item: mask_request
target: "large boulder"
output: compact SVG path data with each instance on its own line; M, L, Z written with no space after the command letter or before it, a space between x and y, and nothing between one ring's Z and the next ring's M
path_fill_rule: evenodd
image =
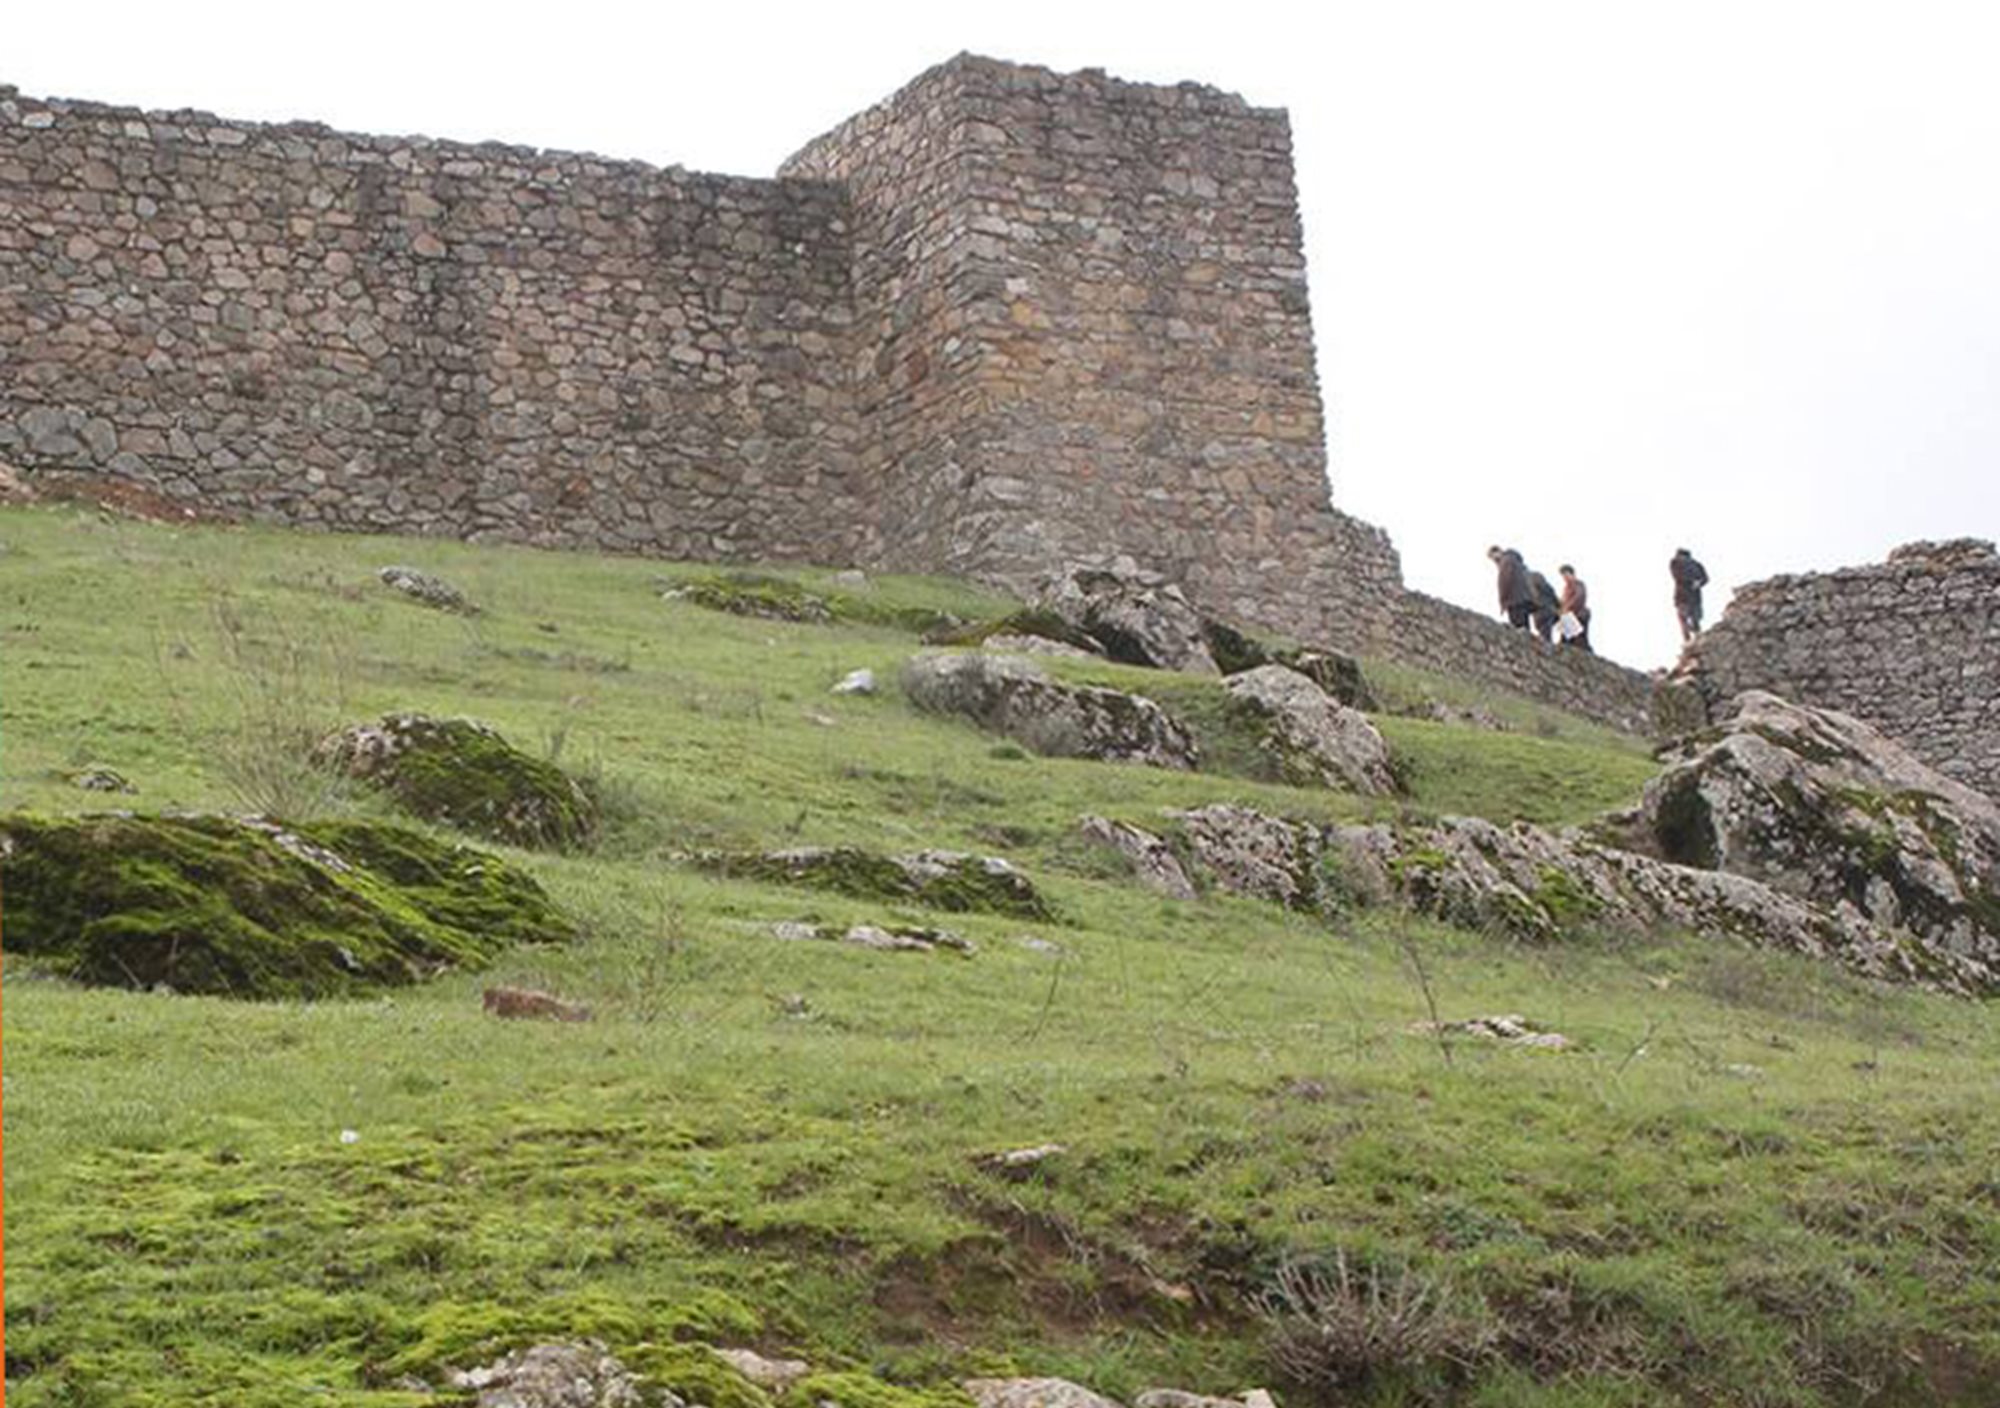
M597 805L583 787L553 764L512 747L495 729L474 721L407 713L386 715L376 723L351 725L320 742L317 756L349 775L387 791L409 814L518 846L563 849L575 847L588 840L597 823Z
M1222 686L1230 695L1261 717L1278 775L1286 781L1304 785L1322 784L1371 795L1386 795L1398 790L1385 741L1364 715L1338 702L1306 675L1280 665L1268 665L1229 677Z
M1166 814L1195 871L1227 891L1277 903L1293 909L1312 910L1322 907L1320 860L1323 843L1318 827L1273 816L1244 806L1222 803Z
M1671 862L1738 875L1979 961L2000 961L2000 805L1926 765L1866 723L1841 713L1791 704L1769 693L1752 690L1733 699L1714 728L1683 742L1647 788L1639 810L1617 820L1612 831L1623 843Z
M1203 619L1178 586L1157 575L1143 571L1127 558L1106 567L1075 567L1056 576L1045 587L1037 604L1098 644L1111 659L1130 664L1209 675L1221 673L1210 651Z
M494 857L382 822L327 821L286 826L260 819L112 814L62 818L17 814L0 820L0 887L5 893L5 941L9 952L38 956L63 975L91 984L256 998L344 996L421 980L449 967L480 967L511 944L572 940L577 933L533 879Z
M1044 755L1130 762L1165 768L1193 769L1199 754L1192 735L1152 700L1111 688L1065 684L1031 661L1003 654L919 654L903 668L903 692L919 709L962 717Z

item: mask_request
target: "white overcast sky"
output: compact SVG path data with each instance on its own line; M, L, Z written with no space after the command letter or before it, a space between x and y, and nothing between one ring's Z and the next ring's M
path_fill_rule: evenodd
M0 79L26 92L471 140L498 139L741 174L767 174L802 142L959 50L1152 81L1202 80L1292 113L1336 504L1391 531L1411 585L1490 611L1489 542L1515 544L1547 572L1569 559L1592 586L1600 648L1641 668L1668 663L1676 648L1665 559L1681 544L1705 559L1720 589L1772 573L1872 561L1909 538L2000 534L2000 4L1868 3L1373 0L1312 6L1245 3L612 4L229 3L0 3Z

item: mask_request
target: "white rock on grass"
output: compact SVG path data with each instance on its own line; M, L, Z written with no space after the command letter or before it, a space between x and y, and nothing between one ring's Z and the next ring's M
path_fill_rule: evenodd
M838 695L874 695L877 691L877 684L874 672L867 668L859 668L848 673L832 686L831 693Z
M961 1386L979 1408L1121 1408L1116 1402L1075 1383L1057 1378L982 1378L963 1381Z

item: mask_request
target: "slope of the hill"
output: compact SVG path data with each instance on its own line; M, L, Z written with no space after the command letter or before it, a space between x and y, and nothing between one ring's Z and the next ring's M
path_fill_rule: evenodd
M442 543L152 526L66 508L0 511L0 780L8 810L380 808L287 768L297 738L399 709L476 717L586 779L605 812L593 849L507 853L584 925L585 938L369 1001L269 1004L71 987L10 958L6 968L7 1395L14 1404L413 1404L457 1401L421 1387L535 1340L597 1337L654 1384L716 1406L766 1401L702 1346L753 1346L816 1366L787 1405L963 1403L955 1383L972 1373L1060 1374L1124 1399L1154 1384L1223 1394L1268 1384L1285 1404L1898 1404L1987 1402L2000 1365L2000 1114L1991 1008L1857 981L1699 936L1533 950L1376 911L1329 922L1226 896L1162 900L1075 834L1083 811L1145 823L1161 808L1224 800L1325 819L1417 809L1571 823L1632 799L1652 766L1638 745L1510 701L1480 701L1520 731L1382 719L1415 793L1394 803L1200 773L1046 759L908 708L893 683L925 614L995 615L1008 604L944 583L882 581L859 590L873 619L793 623L728 615L659 594L707 569ZM839 843L898 853L940 846L1010 859L1043 890L1059 917L1031 923L712 877L683 862L694 850ZM948 925L978 952L889 952L774 937L784 922ZM1517 1011L1576 1043L1562 1052L1410 1035L1433 1012L1447 1019ZM490 983L543 987L596 1009L585 1023L500 1022L480 1009ZM1200 715L1212 685L1096 664L1064 667ZM376 580L394 562L442 574L484 610L432 612ZM857 666L884 681L875 697L828 693ZM1012 1170L989 1156L1046 1144L1062 1151ZM1393 694L1454 686L1378 674ZM90 792L108 768L135 790Z

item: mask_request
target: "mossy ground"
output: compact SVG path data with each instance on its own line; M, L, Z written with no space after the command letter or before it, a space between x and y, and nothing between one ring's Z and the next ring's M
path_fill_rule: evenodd
M1222 1393L1274 1378L1250 1305L1283 1259L1338 1250L1448 1283L1493 1345L1473 1367L1382 1366L1342 1403L1498 1408L1986 1403L2000 1365L2000 1103L1991 1099L2000 1040L1987 1007L1862 985L1822 968L1697 937L1630 946L1524 949L1387 913L1324 919L1218 895L1174 904L1107 876L1073 832L1085 810L1157 825L1159 809L1226 800L1330 820L1430 809L1580 821L1603 800L1629 804L1648 769L1642 748L1557 719L1551 739L1426 725L1389 736L1415 763L1412 799L1384 802L1230 776L1035 758L884 696L830 697L830 683L861 665L890 681L914 642L902 627L773 623L658 600L659 564L434 543L135 526L64 509L0 511L0 777L9 803L51 811L96 804L60 776L85 760L117 767L145 810L220 805L233 717L206 644L182 625L222 594L275 646L303 621L351 639L353 716L404 708L481 717L591 776L614 806L591 853L509 853L587 925L583 943L505 954L490 979L553 989L597 1008L591 1024L504 1024L480 1015L477 977L454 974L383 1000L299 1005L86 990L7 962L8 1401L17 1404L415 1405L396 1377L481 1361L532 1338L594 1334L653 1378L733 1406L758 1401L699 1347L739 1343L806 1357L854 1408L943 1408L969 1372L1059 1373L1121 1396L1158 1382ZM768 937L773 920L936 922L923 908L701 874L665 859L696 850L813 844L997 853L1019 864L1059 907L1061 922L954 916L980 957L951 965ZM1404 1031L1428 1012L1424 982L1447 1018L1516 1010L1580 1043L1571 1054L1431 1042ZM489 606L477 620L408 611L370 588L372 569L398 560L441 572ZM976 619L1007 604L937 583L881 581L883 598ZM1018 1182L986 1170L983 1155L1051 1141L1069 1150ZM1287 1408L1313 1403L1307 1389L1274 1383Z
M296 822L281 836L222 816L162 817L110 814L58 817L17 813L0 817L0 884L4 884L6 946L78 981L98 985L266 999L350 996L421 980L450 967L479 968L512 944L569 941L577 935L534 880L502 860L393 825L363 819Z
M383 722L403 743L378 779L400 807L413 816L451 826L491 840L529 847L574 848L587 842L597 826L597 808L586 792L551 761L519 750L496 732L466 719L389 719Z

